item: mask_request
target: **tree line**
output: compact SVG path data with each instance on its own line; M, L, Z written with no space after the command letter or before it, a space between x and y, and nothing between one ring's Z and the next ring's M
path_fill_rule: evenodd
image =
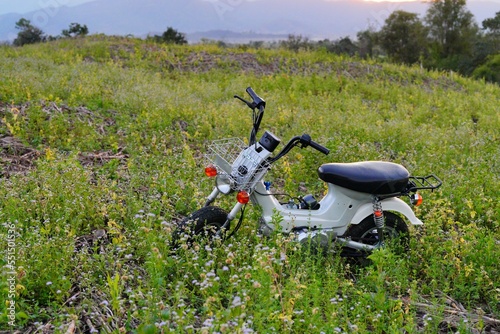
M280 46L294 51L316 48L323 49L329 52L365 58L376 58L409 65L418 64L423 68L454 71L466 76L470 76L492 82L500 83L500 10L494 17L484 20L480 28L475 21L473 15L466 7L466 0L432 0L424 18L420 19L418 14L404 11L393 11L379 30L370 29L358 32L354 41L347 37L335 41L325 40L314 42L300 35L289 35L287 40L279 42ZM88 34L88 27L74 22L66 29L62 31L62 36L48 36L24 18L15 23L19 33L13 44L18 46L66 37L84 36ZM169 26L162 35L148 36L148 40L159 43L188 44L184 34ZM249 42L250 46L261 47L264 42Z
M54 40L64 37L68 38L70 37L83 36L87 35L89 31L87 25L81 25L78 23L71 23L68 29L63 29L61 33L62 36L48 36L40 29L36 26L32 25L30 21L22 17L16 24L15 26L19 31L17 36L12 43L16 46L22 46L26 44L30 44L43 42L47 41Z
M68 29L62 30L61 36L47 36L42 30L35 26L28 20L22 17L16 24L15 28L19 30L17 37L13 42L13 46L22 46L26 44L31 44L54 40L62 38L67 38L87 35L89 32L87 25L81 25L78 23L71 23ZM148 36L148 39L158 43L187 44L187 41L184 34L179 32L171 27L168 27L166 31L161 35Z
M301 49L322 48L329 52L367 58L387 59L392 62L401 63L409 65L416 64L428 69L447 70L454 71L466 76L470 76L492 82L500 83L500 10L494 17L483 20L481 28L475 23L473 15L466 7L466 0L432 0L423 20L419 18L418 14L404 11L395 11L391 13L379 30L369 29L357 33L357 40L353 41L348 36L335 41L325 40L313 42L301 36L290 35L286 41L282 41L281 45L291 50L297 51Z
M417 63L426 68L455 71L467 76L482 77L487 80L500 83L500 10L494 17L483 20L481 29L475 22L473 15L466 7L466 0L434 0L430 5L422 21L417 14L403 11L395 11L386 19L384 24L379 31L364 31L357 34L359 46L366 55L371 56L384 55L394 62L409 64Z

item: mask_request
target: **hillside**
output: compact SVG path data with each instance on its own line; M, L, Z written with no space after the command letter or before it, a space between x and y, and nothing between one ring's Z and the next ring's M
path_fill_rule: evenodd
M221 48L215 45L167 46L148 43L140 39L93 36L81 39L69 39L18 48L0 45L0 199L2 274L0 282L0 332L136 332L141 333L184 332L269 332L428 333L471 332L494 333L500 331L500 248L500 204L498 200L500 184L500 87L444 73L342 57L320 52L291 52L277 49ZM204 153L210 140L232 137L247 138L252 116L232 95L243 95L246 87L251 86L268 102L262 126L285 140L305 132L332 150L329 156L318 155L312 150L297 150L271 172L277 193L324 195L325 187L317 178L316 169L321 163L383 160L401 163L415 175L437 174L445 183L439 191L423 193L424 203L415 212L425 225L411 229L410 248L401 255L391 248L374 253L368 266L357 266L337 253L325 255L312 254L279 234L266 239L254 234L259 210L250 205L240 232L219 246L200 244L173 253L169 246L173 224L202 205L214 184L203 176Z

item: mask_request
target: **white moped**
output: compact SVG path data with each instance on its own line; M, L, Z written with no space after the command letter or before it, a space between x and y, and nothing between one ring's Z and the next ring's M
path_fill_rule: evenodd
M324 154L328 154L329 150L311 139L309 135L305 134L293 138L273 157L273 153L280 144L280 139L269 131L265 132L257 142L256 138L264 113L266 103L249 86L246 91L252 99L251 103L238 96L233 96L243 102L253 110L253 126L248 145L238 138L215 140L209 148L207 156L211 162L205 169L205 175L215 178L215 185L203 208L194 212L179 223L174 235L174 241L187 236L189 240L195 235L216 236L227 238L237 232L242 223L245 206L250 201L261 208L262 215L259 230L263 235L270 235L276 228L276 221L283 233L291 234L299 243L312 244L328 250L332 244L340 244L345 256L363 256L384 245L388 239L407 240L409 233L404 217L413 225L423 224L415 215L410 206L399 197L407 196L411 205L419 205L422 201L422 196L416 191L425 189L434 190L442 185L441 180L433 174L423 177L411 176L405 167L396 163L380 161L368 161L352 163L329 163L321 165L318 170L319 178L327 183L328 193L318 202L311 194L285 203L280 203L270 189L270 183L263 180L273 164L297 146L302 148L311 147ZM212 204L220 194L226 195L236 193L236 203L229 212ZM239 213L240 217L235 227L231 230L231 222L235 220Z

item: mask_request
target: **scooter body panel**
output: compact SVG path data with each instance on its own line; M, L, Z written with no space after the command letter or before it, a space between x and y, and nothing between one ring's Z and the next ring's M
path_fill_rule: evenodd
M405 216L409 220L411 224L416 225L423 225L422 221L417 218L410 206L400 199L398 198L390 198L381 201L383 211L389 211L398 212ZM371 203L366 203L361 206L356 213L352 219L350 224L358 224L365 218L373 213L373 208Z
M373 214L373 206L372 208L373 195L355 191L328 183L328 192L324 198L319 202L320 206L318 210L296 209L290 208L280 203L270 192L266 190L262 182L260 182L252 195L253 202L261 207L263 220L269 229L274 229L273 222L273 217L277 212L282 218L280 224L283 232L289 232L293 229L302 228L300 227L315 229L331 229L339 235L343 235L351 223L358 224L366 217ZM383 209L386 210L399 212L408 218L412 224L421 225L421 221L417 219L410 207L404 202L397 198L391 198L382 201Z

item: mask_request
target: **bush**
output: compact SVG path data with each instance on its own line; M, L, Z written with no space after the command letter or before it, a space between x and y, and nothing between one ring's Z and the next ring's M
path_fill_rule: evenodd
M472 75L475 78L481 78L489 82L500 83L500 54L489 57L488 61L484 64L475 69Z
M22 18L16 23L16 29L19 29L18 37L14 40L13 44L16 46L22 46L26 44L30 44L42 42L46 39L42 30L32 25L29 20Z
M185 38L185 34L179 32L171 27L168 27L166 31L160 36L161 35L154 35L153 40L159 43L174 44L187 44L187 40Z
M89 31L87 26L83 24L83 26L78 23L71 23L69 27L69 29L65 29L62 31L62 35L66 37L70 37L83 36L87 35Z

